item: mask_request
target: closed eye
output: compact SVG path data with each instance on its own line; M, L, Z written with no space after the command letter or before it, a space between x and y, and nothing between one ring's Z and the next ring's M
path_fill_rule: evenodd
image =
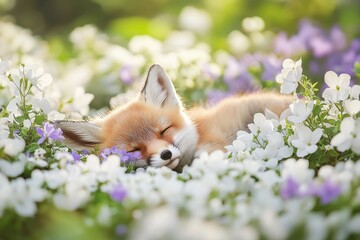
M161 131L160 134L162 135L173 126L168 126L168 127Z
M130 153L140 151L140 148L135 148L129 151L126 152L132 152Z

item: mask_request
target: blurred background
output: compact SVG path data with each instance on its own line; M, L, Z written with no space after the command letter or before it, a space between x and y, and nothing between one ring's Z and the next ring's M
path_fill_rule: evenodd
M65 89L76 81L74 89L81 87L98 97L91 103L91 107L100 108L108 104L110 100L115 104L122 101L124 94L135 91L152 63L161 63L171 77L188 106L198 102L214 103L228 95L263 88L276 88L275 79L284 58L303 59L304 73L319 83L319 88L323 88L323 74L330 69L339 73L345 72L355 76L354 63L360 60L360 13L360 1L356 0L201 0L190 1L154 0L127 1L123 0L81 0L73 1L51 0L0 0L1 23L0 28L0 57L23 62L31 61L43 65L61 84L57 87Z

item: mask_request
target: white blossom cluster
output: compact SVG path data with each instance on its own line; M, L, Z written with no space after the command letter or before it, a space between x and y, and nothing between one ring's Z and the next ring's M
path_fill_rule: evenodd
M57 208L71 211L85 206L90 200L93 193L97 191L110 192L115 185L120 184L126 189L127 195L123 203L125 207L129 204L140 204L141 208L133 212L136 225L130 232L130 238L137 239L144 237L151 239L165 238L178 239L187 236L198 239L212 239L235 238L258 239L265 236L269 239L286 239L299 227L304 227L306 236L311 239L325 239L332 230L342 238L359 233L360 215L353 215L350 206L342 206L328 215L313 212L317 205L316 198L307 196L284 200L278 193L289 177L295 178L304 192L310 182L315 185L331 180L339 186L342 196L354 195L350 200L353 205L360 204L360 192L353 187L358 187L360 176L360 164L351 162L337 164L335 167L325 166L320 169L318 177L314 177L314 171L308 168L308 161L290 159L283 162L277 170L262 170L261 165L253 161L234 162L227 160L225 155L219 151L209 155L205 153L180 175L167 168L140 170L133 174L125 174L125 167L120 167L120 160L118 156L111 156L102 164L97 156L89 155L86 162L74 164L59 164L51 170L34 170L29 179L19 178L11 180L1 173L0 210L2 214L5 208L12 208L21 216L35 216L37 209L37 203L50 199ZM100 225L114 221L115 211L105 206L96 218ZM201 230L197 227L191 225L195 223L200 224Z
M325 81L328 86L324 91L322 95L324 100L315 100L310 96L299 99L295 92L302 77L301 59L295 63L291 59L286 59L283 64L284 68L278 78L281 85L281 92L287 94L294 93L294 101L290 104L289 108L282 113L279 117L266 109L265 114L260 113L254 114L254 122L248 125L249 132L243 131L239 131L236 139L231 146L226 147L232 154L233 159L241 160L246 159L252 159L260 162L263 168L272 168L277 166L279 160L288 158L294 154L300 158L308 156L316 152L319 148L326 151L335 148L340 152L344 152L350 149L354 154L359 154L360 148L360 121L359 115L360 109L360 85L356 85L350 86L350 75L346 74L341 74L338 76L334 71L328 71L325 75ZM335 136L332 136L334 130L331 129L330 120L333 124L338 123L340 130ZM319 110L316 115L313 113L316 106ZM331 141L321 140L321 139L332 138ZM320 125L314 123L318 121Z

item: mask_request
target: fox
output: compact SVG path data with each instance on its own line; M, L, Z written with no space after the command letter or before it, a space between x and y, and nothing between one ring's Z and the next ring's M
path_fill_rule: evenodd
M86 121L79 121L63 120L56 123L63 133L65 144L75 150L90 150L96 147L100 150L115 146L120 149L130 152L140 151L141 158L135 161L135 167L146 167L150 166L158 168L165 166L177 172L181 172L185 166L191 165L192 161L202 152L212 152L216 150L225 151L225 147L231 144L236 139L238 130L248 131L247 125L251 123L256 113L264 113L266 109L278 115L288 108L293 99L288 96L270 92L257 92L239 96L229 97L211 108L195 107L187 110L179 97L171 80L164 70L160 65L154 64L150 68L143 86L138 95L130 101L111 110L104 117L100 117Z

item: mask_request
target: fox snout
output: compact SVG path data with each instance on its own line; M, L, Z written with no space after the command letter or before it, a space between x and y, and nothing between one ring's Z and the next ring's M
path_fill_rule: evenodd
M146 151L142 153L142 156L148 166L159 167L166 166L172 169L178 166L181 157L181 153L179 149L177 147L170 143L164 144L164 141L160 140L154 140L149 144L148 144L146 148L147 149Z
M160 155L161 159L166 160L167 160L171 159L172 155L172 152L170 150L166 149L167 150L162 151Z

